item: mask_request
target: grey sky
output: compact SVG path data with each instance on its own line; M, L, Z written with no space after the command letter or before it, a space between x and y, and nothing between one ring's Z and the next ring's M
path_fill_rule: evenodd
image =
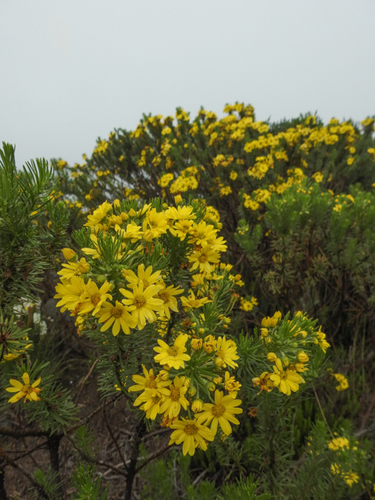
M143 113L171 115L179 105L194 116L201 105L221 116L225 104L237 101L253 105L258 119L278 120L316 111L326 122L332 117L361 120L375 113L375 0L60 0L0 0L0 140L15 144L18 167L27 159L38 157L60 157L72 163L81 162L83 153L91 154L98 136L106 138L113 128L134 129Z

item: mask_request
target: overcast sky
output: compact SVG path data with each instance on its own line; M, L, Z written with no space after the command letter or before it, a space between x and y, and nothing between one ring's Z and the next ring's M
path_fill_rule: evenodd
M0 140L15 144L18 167L31 157L62 158L72 163L82 162L82 153L91 154L98 136L105 139L114 128L134 129L144 113L171 115L179 105L194 117L201 105L221 116L225 104L237 101L254 105L257 119L276 121L315 111L326 121L333 117L358 121L375 114L375 0L36 0L0 0Z

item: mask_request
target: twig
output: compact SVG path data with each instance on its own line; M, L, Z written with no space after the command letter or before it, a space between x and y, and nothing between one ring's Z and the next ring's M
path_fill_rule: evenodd
M88 379L91 375L95 367L99 360L100 359L96 359L82 383L78 391L73 398L73 401L80 396L84 386Z
M107 417L106 410L105 412L105 407L103 407L103 413L106 426L115 445L121 460L122 460L126 470L127 470L127 466L125 461L123 453L121 451L117 440L116 440L109 423Z
M53 500L52 498L42 485L37 482L29 472L20 465L18 464L8 456L6 452L0 447L0 456L10 465L14 468L20 471L32 484L37 490L40 495L44 498L48 500Z
M123 476L125 477L127 476L126 472L123 471L114 466L103 461L94 459L90 457L77 447L72 439L68 436L65 436L72 445L76 451L80 454L83 459L90 463L93 463L100 466L106 467L110 469L118 474Z
M66 431L66 435L67 434L75 430L80 427L86 423L98 413L110 404L115 402L122 396L120 395L119 395L114 398L104 403L103 404L103 405L99 407L90 414L87 416L81 419L78 423L74 425Z
M329 426L324 413L317 394L315 389L313 386L313 390L319 407L324 420L331 435L332 439L334 439L334 436Z
M178 447L172 447L168 445L167 446L157 451L142 462L136 467L135 472L136 474L150 462L156 458L161 455L169 449L170 450Z

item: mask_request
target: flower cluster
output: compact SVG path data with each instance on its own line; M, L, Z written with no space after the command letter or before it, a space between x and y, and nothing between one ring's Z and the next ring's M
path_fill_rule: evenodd
M318 344L324 353L329 345L325 339L325 334L319 329L314 328L314 322L301 312L295 313L293 319L289 320L289 314L282 320L281 312L277 311L272 317L266 317L262 319L262 326L260 330L260 334L264 347L264 353L268 362L273 363L272 371L265 371L258 376L253 378L253 385L260 388L259 395L263 390L269 392L276 388L281 392L289 396L293 392L298 392L300 385L306 382L301 374L308 371L309 354L314 352L314 344Z
M232 432L231 424L240 424L235 415L243 412L236 397L241 385L232 374L238 365L237 343L225 333L231 320L227 316L238 297L233 288L241 284L241 276L229 274L232 267L221 262L221 254L226 251L226 243L218 233L220 226L216 212L198 202L192 205L183 205L179 196L174 207L156 202L139 206L136 202L104 203L87 216L86 229L75 236L81 251L66 248L62 250L66 261L59 272L60 282L56 287L58 306L75 316L78 332L87 334L105 349L113 348L114 353L128 341L137 350L144 341L149 346L138 355L138 360L142 360L142 374L131 372L139 364L129 364L116 372L115 389L128 394L139 393L134 402L150 420L160 419L161 425L174 429L170 443L183 443L183 453L193 454L197 446L206 450L207 441L213 440L219 427L226 436ZM130 378L136 384L129 387ZM110 330L113 341L107 334Z

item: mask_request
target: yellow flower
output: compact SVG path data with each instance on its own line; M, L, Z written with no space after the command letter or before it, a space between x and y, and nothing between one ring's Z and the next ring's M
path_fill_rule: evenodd
M75 263L76 262L71 262L68 264L63 263L62 266L66 268L67 269L63 269L56 274L61 275L63 279L68 280L72 278L73 276L77 276L85 273L89 271L90 267L85 258L81 258L79 262Z
M163 365L167 365L172 368L178 369L181 368L185 368L185 364L184 361L190 360L190 355L185 354L186 350L185 345L188 338L188 334L180 334L176 339L173 346L171 347L162 340L158 339L159 347L154 347L154 349L158 354L154 357L155 361Z
M215 349L217 345L217 340L211 335L209 335L205 337L205 341L203 344L203 348L205 352L209 354Z
M168 387L169 394L166 397L160 408L160 412L164 412L164 415L171 419L178 416L181 410L181 406L186 410L190 402L185 398L185 394L189 388L184 384L185 380L185 376L180 378L176 376L173 382L173 384Z
M309 356L303 351L302 351L297 355L299 356L297 356L300 363L305 363L309 361Z
M194 413L197 413L202 411L204 403L203 402L201 399L197 399L192 402L191 408Z
M338 373L335 373L331 375L339 382L339 385L335 387L337 391L341 391L346 390L349 386L347 378L342 374Z
M275 327L282 315L280 311L278 311L274 313L273 317L266 317L262 319L261 324L265 327Z
M157 212L155 207L147 212L146 217L143 223L143 230L145 234L147 231L151 239L159 237L162 234L166 233L169 226L167 220L166 216L164 212Z
M109 329L112 324L112 335L117 336L121 328L125 334L130 334L130 328L135 328L136 322L133 317L129 314L128 309L117 300L115 306L108 302L105 302L99 312L99 323L104 323L100 331L103 332Z
M344 438L340 437L338 438L334 438L328 445L328 447L332 450L336 451L340 449L348 448L349 450L349 442L347 438Z
M190 270L193 271L199 267L199 272L211 272L212 268L210 263L214 264L219 263L220 259L220 254L207 245L199 250L194 250L188 257L189 261L192 265Z
M162 377L155 377L153 368L148 371L145 366L146 365L142 365L143 373L144 373L144 377L140 375L136 374L132 376L132 380L136 385L129 387L128 392L134 392L143 391L147 388L156 389L160 389L161 387L165 387L171 384L171 380L162 380Z
M275 353L271 352L269 352L267 356L268 361L273 362L275 362L277 358L277 355Z
M158 389L146 388L142 394L137 398L133 404L136 406L142 405L140 408L146 412L146 418L154 420L159 413L162 413L160 408L165 398L165 395L169 393L166 388L162 387Z
M147 320L151 323L156 320L156 315L154 311L162 311L163 300L154 297L162 287L158 285L150 285L144 291L143 286L143 282L140 282L139 285L133 285L133 291L126 290L120 287L119 291L127 298L122 300L122 303L126 305L131 312L132 310L132 315L137 325L140 330L144 328Z
M13 403L17 402L24 397L24 404L26 401L26 399L30 401L39 401L40 399L37 394L43 389L35 387L40 384L41 378L40 376L34 383L30 385L30 379L29 374L25 372L22 376L23 383L22 383L15 379L10 379L11 387L6 388L6 391L11 392L15 392L17 393L8 400L9 403Z
M66 248L64 248L61 250L63 254L65 259L68 261L72 260L77 254L72 249Z
M323 351L325 353L328 347L330 347L330 344L325 340L326 338L326 334L321 331L321 326L320 326L318 331L316 334L315 344L317 342Z
M230 395L226 396L223 396L223 392L216 390L215 393L215 404L205 403L203 407L203 413L198 416L198 422L201 423L205 421L207 426L211 423L211 432L216 436L218 424L219 424L223 432L227 435L231 434L232 430L229 422L239 425L240 422L234 416L234 414L239 414L244 411L240 408L235 408L241 404L241 400L233 399Z
M171 424L170 428L175 430L171 435L169 445L174 443L179 444L183 443L183 453L185 456L188 452L192 457L197 446L203 450L207 450L207 445L206 441L214 441L214 435L208 427L200 424L197 420L182 419L176 421Z
M160 277L160 271L156 271L155 273L152 273L152 266L150 266L145 270L145 264L139 264L137 272L138 272L138 276L131 270L123 270L122 274L126 279L129 283L128 287L133 288L137 286L142 282L143 284L143 289L146 290L150 285L155 284Z
M190 290L189 295L186 299L186 297L181 297L181 301L183 306L185 310L188 309L199 308L203 306L203 305L207 303L212 302L208 297L204 297L200 299L197 298L192 290ZM199 275L194 275L197 276Z
M258 377L254 377L252 380L254 386L260 386L260 390L258 394L259 395L264 389L266 392L270 392L273 389L274 385L272 381L270 379L270 375L268 372L264 372Z
M94 211L92 215L88 215L87 220L88 218L88 222L83 225L86 226L94 228L97 226L101 229L103 229L106 227L101 224L101 222L106 216L108 212L112 210L112 205L108 202L106 201L101 205Z
M191 348L195 350L197 350L201 349L203 344L203 340L202 339L194 338L191 341Z
M170 309L178 313L177 303L177 299L173 296L183 293L184 289L179 289L172 286L166 287L165 286L158 292L157 297L163 301L162 308L161 316L165 316L170 320Z
M55 288L57 294L53 297L60 300L56 306L61 308L61 312L63 312L67 309L71 311L77 308L81 301L81 297L85 292L85 284L83 279L77 276L73 276L69 282L65 284L60 282Z
M291 395L291 391L296 392L299 388L299 384L304 383L304 379L293 369L288 369L284 370L280 359L276 359L276 365L273 365L274 373L269 376L274 385L279 388L279 391L287 395Z
M85 291L80 299L81 303L78 313L82 315L92 311L92 316L98 313L103 303L108 299L112 299L111 295L107 293L111 285L106 280L99 290L96 282L95 284L90 278L89 281L85 286Z
M228 366L234 368L238 366L234 361L240 358L237 354L237 347L236 343L232 340L226 340L226 336L217 338L216 354L218 365L225 368Z
M241 386L241 384L237 381L236 381L234 376L230 376L229 372L227 370L225 373L225 379L224 386L225 390L227 390L230 396L234 399L235 399L239 390Z

